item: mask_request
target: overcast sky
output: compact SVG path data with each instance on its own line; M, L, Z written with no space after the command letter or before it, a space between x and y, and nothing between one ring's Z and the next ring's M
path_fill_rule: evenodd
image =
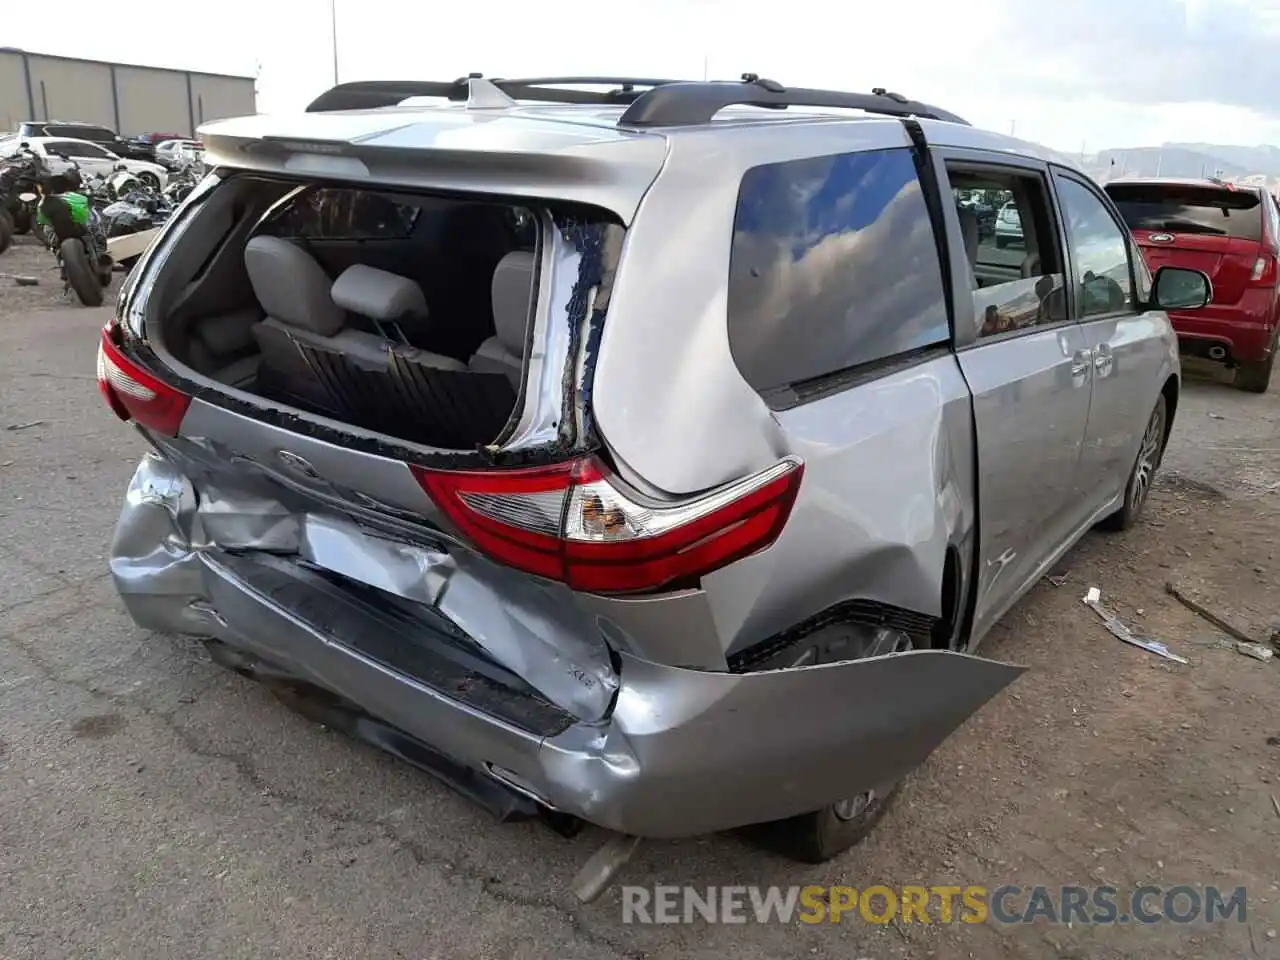
M451 79L475 70L493 76L592 74L683 77L733 79L748 70L790 85L865 90L879 85L946 108L980 126L1006 131L1071 153L1179 141L1280 145L1280 0L921 0L731 0L647 0L629 4L576 0L479 0L473 4L376 0L336 0L340 79ZM169 3L137 16L103 18L101 0L61 0L56 21L84 28L49 31L38 17L7 18L3 42L32 51L258 76L260 111L297 110L333 82L330 0L221 0L214 4Z

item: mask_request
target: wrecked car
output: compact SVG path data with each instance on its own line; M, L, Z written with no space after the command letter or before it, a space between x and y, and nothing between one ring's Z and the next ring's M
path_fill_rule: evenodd
M100 343L99 380L108 406L150 443L129 487L109 557L115 584L133 620L146 629L204 636L218 662L296 693L353 732L424 767L500 815L595 824L628 837L681 837L748 826L803 861L832 858L870 830L907 774L1021 670L974 654L994 622L1094 523L1130 526L1140 514L1179 402L1179 355L1164 309L1192 310L1209 295L1203 274L1167 268L1151 279L1112 204L1090 180L1046 153L893 94L795 90L749 76L741 82L489 81L477 76L452 83L362 83L337 86L297 117L257 116L202 127L210 171L134 268ZM1022 216L1024 245L1000 251L956 198L976 188L1006 190Z

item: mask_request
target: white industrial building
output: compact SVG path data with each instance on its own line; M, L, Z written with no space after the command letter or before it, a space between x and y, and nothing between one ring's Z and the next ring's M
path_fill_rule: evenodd
M0 47L0 134L27 120L81 121L107 126L126 137L155 132L192 136L203 122L256 113L255 78L63 57Z

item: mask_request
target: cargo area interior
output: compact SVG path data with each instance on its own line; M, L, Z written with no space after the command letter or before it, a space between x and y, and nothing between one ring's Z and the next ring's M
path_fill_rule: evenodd
M240 175L225 180L200 199L172 252L156 270L145 313L149 333L177 360L210 379L271 401L405 441L449 449L473 449L496 440L516 407L532 307L536 299L539 220L529 208L482 200L410 194Z

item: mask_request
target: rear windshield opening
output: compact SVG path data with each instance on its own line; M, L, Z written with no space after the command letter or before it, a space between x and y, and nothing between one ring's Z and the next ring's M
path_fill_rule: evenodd
M486 199L434 196L237 176L216 187L197 217L174 238L146 306L148 326L174 358L210 379L267 400L402 440L438 448L474 449L496 440L519 404L527 337L536 297L538 252L548 211Z
M1262 214L1259 196L1253 192L1194 186L1142 185L1129 186L1110 184L1107 188L1130 229L1179 233L1192 233L1258 241L1262 239Z

